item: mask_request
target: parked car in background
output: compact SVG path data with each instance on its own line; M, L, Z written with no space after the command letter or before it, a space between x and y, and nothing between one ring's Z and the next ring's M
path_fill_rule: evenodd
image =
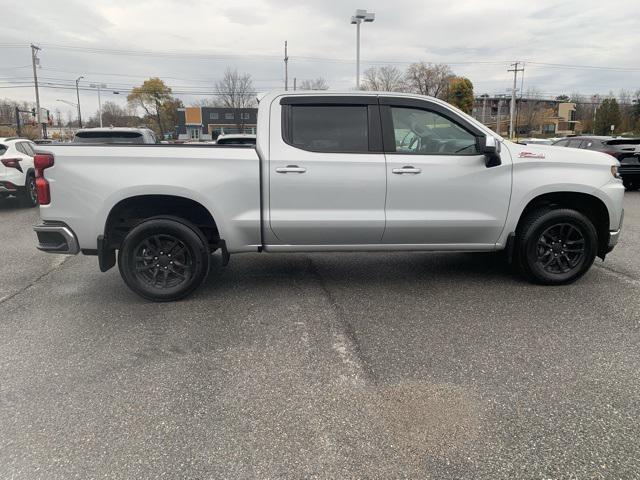
M226 265L230 254L245 252L390 251L505 251L525 277L536 283L555 285L575 281L591 267L596 256L603 258L616 246L621 229L624 188L617 174L617 160L602 153L537 145L523 146L505 140L478 121L439 99L402 93L273 92L259 101L257 145L148 146L50 145L35 157L40 179L38 190L42 223L35 226L40 249L46 252L96 255L102 272L117 264L125 283L142 297L162 302L186 297L200 285L210 270L210 253L219 250Z
M41 139L36 139L32 141L37 145L44 145L54 143L54 140L49 138L39 138Z
M15 138L0 138L0 197L4 198L12 195L18 197L22 204L29 207L33 207L37 205L36 181L34 166L35 144L31 141L27 139Z
M557 141L552 145L573 148L578 148L598 151L606 153L616 158L621 163L618 171L623 180L624 186L629 190L638 190L640 187L640 138L629 138L605 136L579 136L577 137L570 137Z
M81 129L76 132L73 139L73 143L116 144L156 144L158 141L153 131L147 128L113 127L108 127L104 128L93 128Z
M550 145L553 143L551 139L533 138L530 138L526 139L521 139L518 143L526 145L535 144L546 145Z
M256 145L256 134L228 134L218 136L215 144L222 145Z

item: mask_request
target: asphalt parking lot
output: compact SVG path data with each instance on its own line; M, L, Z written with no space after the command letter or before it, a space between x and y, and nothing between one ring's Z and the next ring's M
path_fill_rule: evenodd
M151 304L127 290L116 269L100 274L95 257L60 257L38 253L31 227L39 214L7 200L0 205L0 475L1 479L140 478L327 478L628 479L640 477L640 222L640 192L625 194L625 228L619 247L576 284L565 287L538 287L523 282L492 255L404 253L384 254L236 255L224 269L217 258L208 283L188 300L172 304Z

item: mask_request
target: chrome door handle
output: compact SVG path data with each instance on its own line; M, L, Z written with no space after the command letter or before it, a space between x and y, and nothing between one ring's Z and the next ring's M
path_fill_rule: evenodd
M401 168L396 168L392 169L392 173L397 174L417 174L421 173L422 170L420 168L416 168L411 166L405 166Z
M297 166L298 165L289 165L286 167L279 167L274 170L278 173L297 173L301 174L306 172L306 168Z

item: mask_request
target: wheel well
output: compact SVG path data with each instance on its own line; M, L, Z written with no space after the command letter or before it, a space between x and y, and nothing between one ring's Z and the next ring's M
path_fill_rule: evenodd
M543 206L554 208L569 208L577 211L581 213L591 220L596 230L598 237L598 255L604 258L606 254L609 240L609 228L610 222L608 210L606 206L601 200L594 196L587 194L576 192L554 192L541 195L533 199L528 203L523 212L518 223L518 229L524 218L532 211Z
M105 226L105 237L108 243L107 248L112 249L119 248L125 236L134 226L148 218L161 215L168 215L182 218L189 221L199 228L207 239L210 245L214 245L219 239L219 234L217 226L210 212L201 204L193 200L183 197L167 195L142 195L125 199L116 204L109 213Z

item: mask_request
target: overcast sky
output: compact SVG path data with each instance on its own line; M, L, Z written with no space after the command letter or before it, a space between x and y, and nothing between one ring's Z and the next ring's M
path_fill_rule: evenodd
M283 42L289 40L290 78L308 79L322 75L333 89L352 89L355 82L355 28L349 21L356 7L376 12L376 22L362 26L362 70L373 64L393 63L401 69L414 60L449 63L456 74L470 77L477 93L505 93L514 77L505 70L513 60L525 61L524 91L534 88L551 96L578 91L586 95L640 89L640 20L638 0L555 0L384 0L244 0L240 1L180 0L0 0L3 22L0 31L0 98L34 101L33 86L20 86L32 81L30 42L40 45L41 104L44 108L70 110L56 99L75 101L75 90L55 88L46 84L72 83L79 74L85 77L80 86L95 82L108 84L103 100L126 102L126 90L153 75L163 78L186 104L204 96L228 65L251 74L257 90L264 91L284 86ZM84 90L80 99L86 116L97 109L97 93ZM540 64L580 65L574 68Z

